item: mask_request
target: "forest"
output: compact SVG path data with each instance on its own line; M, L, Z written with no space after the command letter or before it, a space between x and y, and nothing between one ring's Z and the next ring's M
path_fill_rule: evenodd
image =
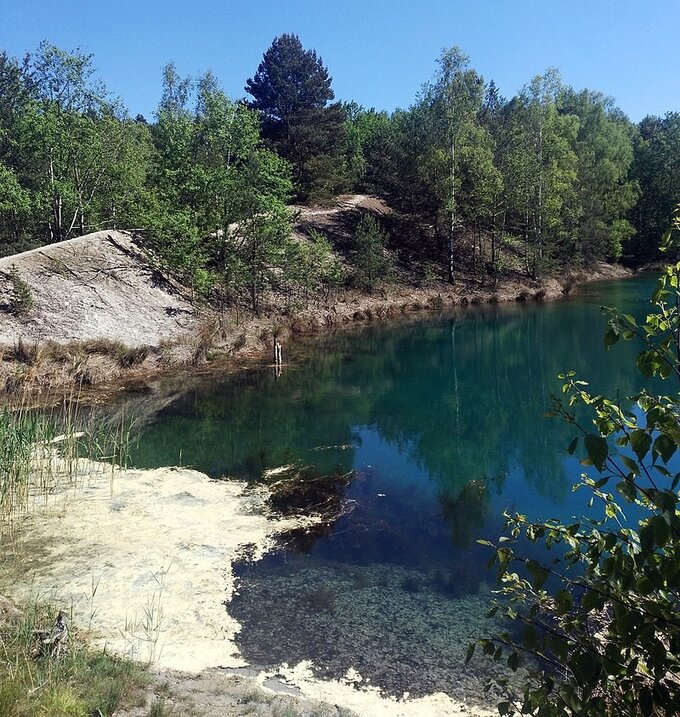
M153 118L132 117L98 78L91 55L65 51L45 41L22 60L0 53L0 256L103 229L133 229L164 264L182 273L196 290L258 309L259 294L270 288L298 285L325 287L351 281L367 289L401 268L413 276L454 282L462 275L493 282L511 268L535 279L602 259L637 266L658 260L658 240L671 221L680 190L680 113L646 117L638 124L631 122L612 99L597 91L566 86L554 67L531 79L514 98L503 98L493 81L482 78L459 47L442 50L434 76L425 81L410 107L387 112L335 100L331 75L316 51L304 49L296 34L277 36L244 86L247 98L229 98L211 71L196 79L184 77L172 62L163 68L161 98ZM337 261L331 241L317 232L304 243L290 238L295 204L330 205L339 194L370 193L386 200L397 217L387 225L369 217L363 220L344 262Z

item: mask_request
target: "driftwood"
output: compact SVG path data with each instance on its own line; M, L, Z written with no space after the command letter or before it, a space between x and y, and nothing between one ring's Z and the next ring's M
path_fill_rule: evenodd
M35 629L33 633L38 643L32 655L34 659L45 657L52 659L57 659L68 650L68 630L65 613L60 610L53 626L51 630Z

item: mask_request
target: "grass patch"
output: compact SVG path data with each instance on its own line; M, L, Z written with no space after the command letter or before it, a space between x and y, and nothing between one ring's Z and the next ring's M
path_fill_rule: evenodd
M123 707L143 704L142 688L150 681L142 666L88 648L73 628L71 628L66 652L57 658L39 655L37 632L51 629L56 617L56 610L50 606L36 604L24 608L19 614L8 617L0 627L2 642L0 649L0 714L6 717L34 717L48 715L52 717L107 717Z

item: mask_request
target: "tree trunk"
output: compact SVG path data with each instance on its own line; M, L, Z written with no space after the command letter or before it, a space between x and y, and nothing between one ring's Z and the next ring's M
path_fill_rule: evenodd
M61 241L62 237L62 200L61 196L56 189L56 182L54 172L54 166L52 154L52 150L50 150L49 167L50 182L52 197L52 215L53 223L50 228L50 240L56 242Z
M456 219L455 214L455 140L451 141L451 186L450 203L451 201L450 212L449 241L448 281L453 285L454 281L454 243L455 223Z

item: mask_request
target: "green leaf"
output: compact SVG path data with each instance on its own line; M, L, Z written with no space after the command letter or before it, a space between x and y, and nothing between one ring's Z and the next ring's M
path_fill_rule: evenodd
M647 454L652 444L652 440L649 434L644 430L638 429L632 431L630 435L630 439L631 447L641 462Z
M593 683L599 676L602 669L600 661L591 651L575 655L572 659L572 667L578 678L583 683Z
M625 480L617 483L616 488L620 495L621 495L630 503L634 502L637 496L637 491L635 485L631 480Z
M575 437L570 443L567 449L567 451L569 454L573 455L578 443L578 437Z
M661 457L665 464L667 463L676 451L677 447L676 443L667 435L662 433L655 440L653 446L653 452Z
M640 529L639 534L641 549L644 554L647 554L653 550L655 540L654 535L654 529L652 524L648 523Z
M607 349L618 342L620 337L620 334L618 330L611 327L605 332L604 338L604 345L606 349Z
M546 568L536 561L530 558L525 564L533 579L532 583L535 589L540 589L548 578L549 572Z
M530 624L525 627L523 635L523 643L524 647L530 650L534 649L538 642L538 637L536 629L533 625Z
M650 522L653 525L654 541L657 547L664 547L667 543L670 537L671 532L670 527L666 521L662 516L654 516Z
M556 592L555 599L556 607L558 614L565 614L570 611L573 606L573 597L569 591L565 589Z
M590 433L585 436L585 446L588 456L598 471L602 471L603 468L608 455L608 446L606 441L603 437Z
M633 476L638 476L640 471L638 463L632 459L627 456L620 456L620 458L623 463Z
M519 665L519 655L517 652L513 652L508 656L507 660L507 664L510 669L514 672L516 671Z

